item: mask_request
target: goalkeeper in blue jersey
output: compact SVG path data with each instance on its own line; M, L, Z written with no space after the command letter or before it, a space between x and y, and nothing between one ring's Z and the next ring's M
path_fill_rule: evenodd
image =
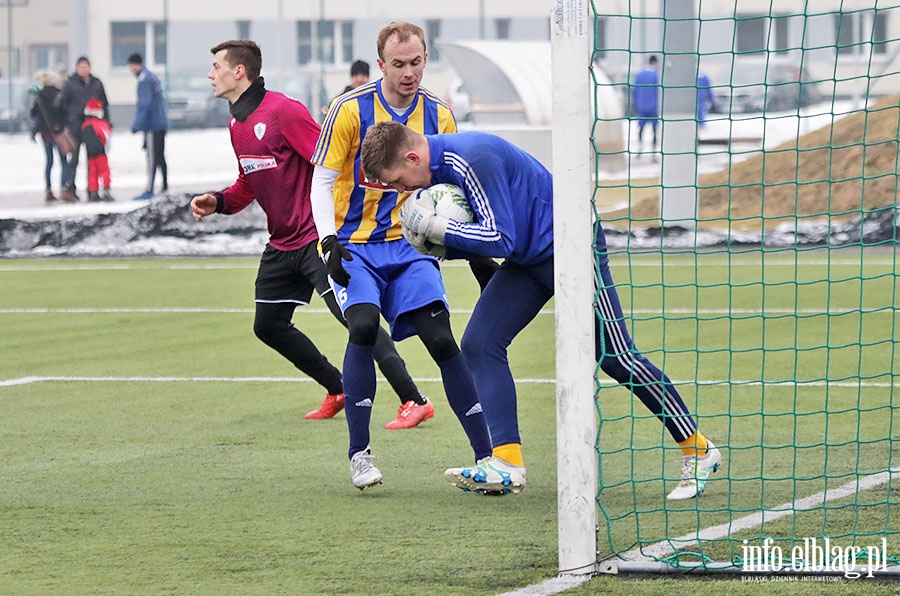
M470 467L448 469L444 474L450 483L465 490L489 494L519 493L527 482L517 419L516 391L507 356L507 346L554 295L552 174L531 155L495 135L477 132L431 135L422 135L394 121L370 126L362 146L362 167L367 178L411 194L402 207L400 216L405 236L417 251L445 258L501 257L506 259L484 289L461 340L461 350L471 370L490 433L493 447L491 458ZM721 452L698 431L696 423L670 379L637 350L630 338L608 264L603 227L597 226L595 249L601 276L596 307L600 315L596 321L596 355L604 372L630 389L664 424L683 452L682 480L669 495L670 501L697 497L721 462ZM437 183L451 183L462 188L476 218L470 223L459 223L436 215L432 199L425 188Z

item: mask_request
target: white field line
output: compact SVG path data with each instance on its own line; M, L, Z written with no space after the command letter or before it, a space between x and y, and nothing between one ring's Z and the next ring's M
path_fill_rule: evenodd
M237 270L258 269L258 263L248 259L248 263L206 264L186 264L174 263L168 264L151 261L144 263L129 263L102 265L77 264L44 266L22 265L0 265L0 273L54 271L118 271L141 270ZM765 263L766 267L830 266L893 266L900 258L896 259L889 255L866 255L865 257L832 259L820 258L795 260L766 258ZM760 268L761 264L757 259L749 260L742 256L734 259L714 258L701 252L696 260L682 255L666 255L664 267L698 267L719 266ZM657 253L646 255L631 255L628 263L617 253L613 253L613 269L620 269L630 267L663 267L663 261ZM441 262L441 268L468 268L468 264L461 261Z
M271 383L306 383L315 381L308 377L226 377L208 376L186 377L164 376L160 377L142 376L125 376L121 377L99 376L75 376L54 375L50 376L31 376L9 379L0 379L0 387L5 387L44 382L143 382L164 383L205 382L248 383L266 382ZM891 382L853 381L773 381L720 379L718 380L672 380L673 384L706 386L727 385L781 387L809 387L862 388L883 388L900 387ZM514 381L518 384L556 384L556 378L518 378ZM441 377L415 377L414 382L425 382L442 383ZM597 379L597 385L609 387L618 386L616 382L605 378ZM377 382L387 382L380 375Z
M828 501L844 498L862 490L868 490L886 483L893 478L900 477L900 466L889 471L867 476L834 489L822 492L760 512L747 515L736 520L666 541L662 541L645 548L632 550L622 556L627 560L638 562L649 562L673 554L675 549L691 546L701 540L719 539L737 532L757 527L764 522L771 522L799 511L809 510ZM313 382L310 378L258 377L116 377L33 376L14 379L0 380L0 388L40 382L266 382ZM530 586L503 594L502 596L551 596L582 584L590 579L591 575L558 576ZM870 387L891 387L892 383L850 382L816 382L800 383L769 383L769 385L780 385ZM757 381L720 380L716 381L701 381L697 384L733 384L758 385L764 383ZM540 378L517 379L517 383L552 384L556 379ZM415 378L416 382L441 382L440 378ZM601 380L600 385L615 385L611 380ZM674 381L679 385L687 381Z
M851 496L859 492L872 489L887 483L893 479L900 478L900 466L887 471L865 476L835 488L821 492L765 510L749 514L724 524L710 527L697 532L653 544L647 547L635 549L626 553L622 557L627 560L638 562L649 562L673 554L676 550L697 544L701 540L716 540L792 515L796 512L811 510L827 502Z
M717 316L722 315L737 315L758 316L791 314L840 316L850 314L895 313L894 305L868 308L824 309L803 308L801 309L785 308L745 309L667 309L663 311L656 309L634 309L626 311L626 315L680 315L684 316L699 315ZM172 307L133 307L113 308L77 307L75 308L0 308L0 314L92 314L147 313L205 313L226 314L231 313L242 314L253 313L255 309L249 308ZM311 308L300 306L294 314L329 314L329 310L322 308ZM473 309L451 309L450 313L463 314L471 314ZM554 315L556 310L549 308L540 310L539 315Z
M591 579L593 575L587 574L581 575L562 575L519 589L498 595L499 596L552 596L576 587Z

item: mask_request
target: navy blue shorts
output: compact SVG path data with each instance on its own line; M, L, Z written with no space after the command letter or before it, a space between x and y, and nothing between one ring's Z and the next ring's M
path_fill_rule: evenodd
M404 314L437 301L442 302L448 309L443 282L437 260L417 253L405 240L387 242L344 245L353 256L353 261L344 261L343 266L351 277L349 284L345 289L332 281L338 302L343 312L355 304L375 304L389 324L392 338L399 341L415 334L415 328L405 319Z

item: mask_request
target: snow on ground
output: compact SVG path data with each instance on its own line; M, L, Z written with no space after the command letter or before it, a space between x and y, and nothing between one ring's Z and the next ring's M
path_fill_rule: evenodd
M19 218L23 219L68 217L101 212L110 213L128 211L146 203L130 200L143 191L146 180L146 164L141 135L119 128L114 129L109 156L113 195L118 200L114 203L81 203L44 206L44 156L42 143L32 143L26 134L0 134L0 161L3 165L0 186L0 218ZM166 138L166 157L168 166L170 190L174 192L198 192L222 188L234 180L237 174L237 164L226 128L169 131ZM83 156L78 168L77 186L82 199L86 198L86 161ZM57 164L52 173L53 191L58 192L59 172ZM158 171L155 183L157 190L161 182Z
M26 134L0 134L0 181L0 223L7 220L0 236L0 254L7 256L47 256L51 254L184 254L189 251L255 254L265 241L264 221L254 221L252 239L238 237L238 231L226 229L241 218L228 217L229 222L212 222L206 236L192 237L195 228L188 226L187 238L166 241L154 231L185 217L189 195L226 187L236 179L237 167L227 128L169 131L166 144L170 191L168 199L155 199L154 208L135 213L139 218L132 218L130 212L149 207L148 202L130 200L143 190L146 178L142 136L118 129L114 130L110 158L114 202L45 205L43 177L44 158L42 145L31 142ZM831 124L857 107L848 102L836 102L806 108L799 114L757 114L731 117L713 116L699 132L698 174L723 168L731 161L744 160L762 147L772 147L792 138ZM633 122L623 121L623 132L629 157L624 171L599 174L603 179L637 179L657 177L666 160L657 153L652 156L639 153ZM160 209L166 217L127 240L123 226L130 222L157 218ZM29 245L28 238L41 238L43 233L35 225L46 225L62 242L45 245ZM109 221L95 219L119 213L123 219L114 235L102 229ZM86 163L79 166L78 182L79 194L85 195ZM53 171L54 191L58 188L58 172ZM64 224L61 232L51 226ZM123 235L122 243L113 240ZM16 249L14 239L22 243Z

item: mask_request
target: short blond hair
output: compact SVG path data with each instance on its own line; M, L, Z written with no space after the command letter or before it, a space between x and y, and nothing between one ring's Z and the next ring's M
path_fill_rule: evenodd
M425 34L421 27L412 23L404 22L392 22L381 29L377 37L376 45L378 57L384 61L384 54L383 52L387 42L392 36L396 35L398 41L402 43L407 41L413 36L418 37L422 44L423 51L426 51L426 47Z

